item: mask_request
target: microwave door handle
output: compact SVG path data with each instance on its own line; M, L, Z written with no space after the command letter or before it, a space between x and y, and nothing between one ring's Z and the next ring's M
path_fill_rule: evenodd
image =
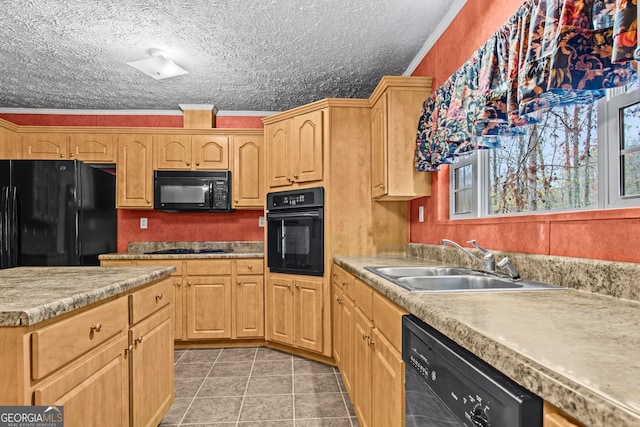
M209 185L208 195L209 197L209 208L212 209L214 205L213 183L213 181L209 181L208 185Z

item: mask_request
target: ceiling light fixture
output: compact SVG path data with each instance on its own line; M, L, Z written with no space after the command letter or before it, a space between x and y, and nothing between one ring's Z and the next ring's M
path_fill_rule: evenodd
M188 74L188 71L185 70L166 57L166 53L160 49L153 48L149 50L150 58L132 62L128 62L127 64L141 71L151 77L157 80Z

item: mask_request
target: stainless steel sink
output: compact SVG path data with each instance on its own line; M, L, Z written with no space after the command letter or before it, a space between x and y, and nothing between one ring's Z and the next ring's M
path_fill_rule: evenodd
M520 291L565 289L559 286L538 282L519 279L513 279L463 267L449 266L401 266L397 267L364 267L368 270L412 292L458 292L481 291Z
M401 266L399 267L391 267L367 268L375 273L390 277L425 276L455 276L472 274L474 270L467 268L455 266Z

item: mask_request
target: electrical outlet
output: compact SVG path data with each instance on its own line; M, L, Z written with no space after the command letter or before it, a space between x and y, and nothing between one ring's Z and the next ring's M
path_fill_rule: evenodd
M148 219L146 218L140 218L140 229L147 229L148 225Z
M259 216L259 221L258 223L259 227L264 227L264 216Z
M419 206L418 217L418 221L420 222L424 222L424 206Z

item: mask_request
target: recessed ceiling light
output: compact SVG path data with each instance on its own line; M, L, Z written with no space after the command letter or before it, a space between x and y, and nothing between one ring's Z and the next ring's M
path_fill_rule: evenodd
M149 49L150 58L132 62L128 62L127 64L141 71L151 77L157 80L188 74L188 71L185 70L166 57L166 53L160 49L154 49Z

